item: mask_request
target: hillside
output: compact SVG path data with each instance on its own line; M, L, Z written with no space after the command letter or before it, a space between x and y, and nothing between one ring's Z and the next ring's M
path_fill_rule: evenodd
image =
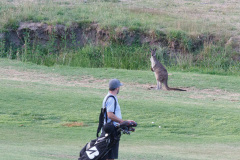
M215 74L237 74L240 67L240 62L239 14L240 2L233 0L228 1L218 0L215 1L211 0L171 0L166 2L141 0L137 1L133 0L126 1L110 0L86 0L82 1L78 0L43 0L39 1L35 0L3 0L1 2L0 16L1 14L0 27L0 56L25 61L31 61L38 64L49 65L60 64L73 66L90 67L107 67L131 69L149 69L149 62L147 62L149 49L153 47L158 48L158 56L167 67L175 70L194 71ZM115 66L106 62L105 53L110 61L119 60L120 66ZM79 62L80 60L76 57L81 57L87 63ZM129 45L133 48L128 50ZM141 57L134 61L136 57ZM127 63L125 59L130 59ZM136 64L132 65L133 60ZM101 60L96 62L96 59Z
M155 30L158 29L177 29L182 30L188 33L199 34L208 32L213 34L230 35L239 35L240 28L239 24L240 2L236 0L170 0L165 2L153 0L154 1L142 0L85 0L87 1L79 0L52 0L48 1L42 0L10 0L1 0L1 13L2 17L1 22L1 29L2 29L9 25L16 24L20 22L28 21L41 22L51 24L71 24L72 22L87 21L93 21L98 23L105 27L129 27L127 28L135 27L141 29Z

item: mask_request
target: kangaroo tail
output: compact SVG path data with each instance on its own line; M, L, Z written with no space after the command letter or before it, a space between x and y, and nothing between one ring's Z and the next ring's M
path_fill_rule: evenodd
M185 91L187 90L176 88L172 88L168 87L167 90L171 90L180 91Z
M167 90L171 90L180 91L185 91L187 90L176 88L172 88L168 87L167 82L166 85L165 85Z

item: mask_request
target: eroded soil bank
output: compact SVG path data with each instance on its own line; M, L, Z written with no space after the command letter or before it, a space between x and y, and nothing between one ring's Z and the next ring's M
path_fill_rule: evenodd
M107 45L111 43L115 43L127 45L139 44L142 45L146 44L150 45L154 45L163 47L167 47L176 52L190 52L194 51L203 47L204 43L209 43L217 40L214 35L207 34L205 35L196 35L194 36L186 35L182 32L170 33L169 35L165 30L159 31L142 31L137 29L125 28L127 27L113 29L109 28L101 28L97 23L93 23L73 24L71 26L59 25L50 25L42 23L38 23L22 22L17 29L10 29L6 32L0 34L0 40L6 43L5 47L13 46L17 48L21 48L28 43L32 45L38 45L49 46L50 44L54 44L55 49L58 50L64 47L82 47L87 44L100 45Z

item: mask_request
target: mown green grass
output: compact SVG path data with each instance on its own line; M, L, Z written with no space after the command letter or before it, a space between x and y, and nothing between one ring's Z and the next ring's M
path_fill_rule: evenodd
M81 148L88 141L95 138L98 116L103 98L107 92L107 83L110 78L119 78L124 84L118 96L124 119L132 119L139 123L134 134L122 136L120 150L120 159L145 159L167 159L171 160L184 159L237 159L239 155L240 142L239 113L239 96L240 92L239 83L239 76L225 76L178 72L170 72L169 79L169 86L186 88L188 92L175 92L148 90L149 86L156 86L152 71L140 71L104 68L84 68L60 66L49 67L15 61L0 59L0 107L1 151L0 156L5 160L20 159L76 159ZM83 122L84 126L80 127L67 127L62 125L71 122Z

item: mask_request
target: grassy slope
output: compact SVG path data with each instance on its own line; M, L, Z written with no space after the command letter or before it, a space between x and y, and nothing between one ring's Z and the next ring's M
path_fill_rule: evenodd
M5 26L11 25L23 21L27 21L44 22L52 24L60 23L67 24L71 24L72 22L87 21L94 21L105 27L124 27L159 30L164 29L170 30L175 29L185 31L190 34L197 34L209 32L212 33L216 33L224 36L227 35L234 35L239 34L239 8L240 6L238 1L234 0L210 0L206 2L202 0L175 0L161 1L135 0L127 1L123 0L117 3L107 2L96 0L88 0L86 4L80 0L59 0L55 1L51 0L10 0L3 0L1 3L0 12L1 17L0 30Z
M169 81L170 86L187 88L189 92L174 92L147 90L151 86L155 86L155 81L151 71L137 71L106 69L75 68L58 66L47 67L0 59L0 126L1 132L0 141L1 157L6 160L19 159L47 159L76 159L78 152L87 141L94 138L97 126L97 119L102 100L107 91L107 85L109 78L118 77L125 84L119 95L119 100L122 110L124 119L132 119L138 122L137 131L130 136L122 135L120 157L122 159L183 159L239 159L240 140L239 115L239 102L240 88L235 87L240 83L239 76L218 76L190 73L170 72ZM84 122L84 127L67 127L61 125L71 122Z

